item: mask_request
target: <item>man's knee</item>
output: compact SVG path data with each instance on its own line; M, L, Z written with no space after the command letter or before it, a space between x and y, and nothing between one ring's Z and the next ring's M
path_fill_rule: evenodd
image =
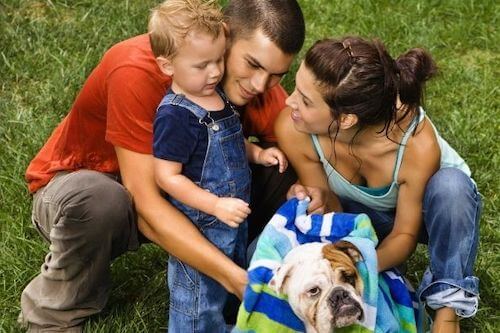
M104 174L98 172L85 170L76 173L73 178L67 185L72 187L69 195L67 201L62 204L62 214L70 219L83 222L92 221L113 221L127 218L129 212L132 207L132 201L126 189L118 182Z
M116 234L120 234L131 227L135 218L132 201L126 189L119 183L105 174L88 170L81 170L65 176L61 185L56 185L58 192L43 199L47 201L47 210L52 210L53 227L49 234L52 241L56 238L65 237L70 234L74 237L80 237L92 241L104 240L114 238Z

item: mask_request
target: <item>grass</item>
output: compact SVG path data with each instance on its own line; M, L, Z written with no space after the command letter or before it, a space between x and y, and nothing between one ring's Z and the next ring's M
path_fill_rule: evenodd
M0 332L17 332L16 319L19 309L19 297L24 286L37 274L47 247L30 224L31 201L23 180L26 167L58 122L63 118L87 76L108 47L121 40L145 31L148 11L158 1L52 0L41 1L25 0L4 0L0 5L0 215ZM361 1L301 0L307 24L307 38L305 47L300 56L316 39L347 34L379 38L385 42L394 57L414 46L422 46L431 51L440 68L440 75L428 84L426 110L443 135L467 161L484 197L484 207L476 274L481 280L481 295L480 310L475 318L463 321L463 332L496 332L500 326L499 314L500 302L499 282L500 234L498 230L499 204L499 147L497 136L500 130L498 77L500 73L498 33L500 4L495 0ZM164 272L166 255L152 244L118 259L113 265L114 286L112 296L103 314L93 317L86 325L86 332L118 332L159 331L167 326ZM426 258L425 249L421 246L410 262L410 278L416 282L425 267ZM297 60L282 84L290 91L293 86L293 74L299 65Z

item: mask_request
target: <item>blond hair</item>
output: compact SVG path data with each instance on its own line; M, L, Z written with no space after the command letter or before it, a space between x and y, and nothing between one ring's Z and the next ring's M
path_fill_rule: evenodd
M148 27L152 50L155 56L173 57L187 35L193 31L206 33L215 39L222 33L223 14L216 0L166 0L153 9L150 16Z

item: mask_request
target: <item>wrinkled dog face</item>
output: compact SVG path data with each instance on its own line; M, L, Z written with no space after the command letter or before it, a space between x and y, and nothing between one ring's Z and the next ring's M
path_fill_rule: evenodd
M277 292L287 294L289 302L294 312L304 322L307 332L332 332L337 327L344 327L363 319L362 295L363 285L354 263L362 258L356 248L348 242L341 241L333 244L313 243L301 245L291 251L285 258L283 265L278 269L270 283Z

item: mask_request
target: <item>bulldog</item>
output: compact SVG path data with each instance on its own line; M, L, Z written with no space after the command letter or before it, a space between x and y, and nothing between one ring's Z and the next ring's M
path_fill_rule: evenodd
M348 242L340 241L332 244L318 243L308 243L295 248L287 254L282 265L278 268L269 284L279 294L286 294L290 305L295 314L302 320L308 333L326 333L334 332L336 328L348 326L364 318L362 297L363 289L363 283L354 263L362 259L361 255L355 246Z

